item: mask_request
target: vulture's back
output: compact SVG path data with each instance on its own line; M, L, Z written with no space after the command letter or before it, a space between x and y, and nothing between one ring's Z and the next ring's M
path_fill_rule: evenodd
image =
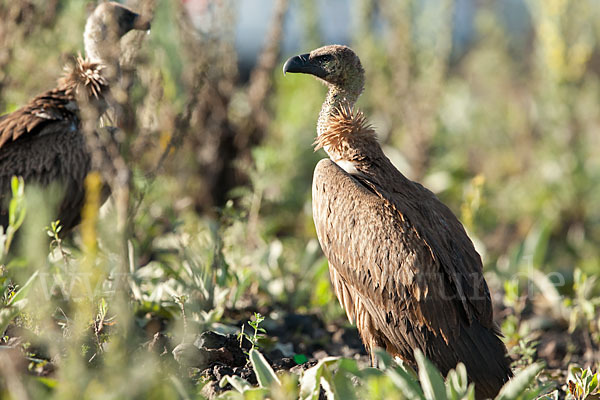
M77 112L77 105L73 97L60 90L51 90L35 98L28 104L15 112L0 117L0 224L5 227L8 223L7 205L11 195L10 183L13 176L23 176L27 186L36 184L44 187L54 184L61 187L64 194L58 215L65 233L79 222L79 213L84 200L84 180L90 168L90 157L86 150L85 139L79 130L79 118Z
M321 246L329 261L331 278L337 296L352 322L356 321L359 332L369 352L374 347L380 347L414 365L414 350L419 349L445 374L460 361L466 365L471 380L476 383L477 398L493 397L511 375L505 348L494 325L490 295L482 273L481 260L458 219L428 190L402 176L382 153L380 158L372 159L362 169L360 163L355 164L356 170L349 174L329 159L320 160L315 170L313 182L313 216Z

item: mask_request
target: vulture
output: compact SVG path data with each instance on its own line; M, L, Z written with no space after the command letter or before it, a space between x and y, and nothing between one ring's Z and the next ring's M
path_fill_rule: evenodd
M8 202L11 196L11 180L13 176L21 176L26 183L33 183L46 187L52 184L61 186L64 194L58 210L58 218L63 228L62 233L67 232L79 223L85 196L84 180L91 168L91 157L86 146L85 136L81 129L80 105L85 103L95 108L99 116L108 109L107 97L111 78L118 75L119 69L117 60L120 38L132 29L147 30L151 27L140 15L115 2L100 3L88 18L84 33L84 45L87 58L77 57L73 66L67 69L55 88L40 94L20 109L0 117L0 223L5 229L8 224Z
M371 356L371 364L376 365L373 349L379 347L415 368L414 350L419 349L434 363L444 376L460 362L465 365L478 399L494 397L512 375L506 348L500 337L501 333L494 321L490 294L482 273L482 261L460 221L431 191L405 177L384 154L377 140L375 132L362 113L353 107L364 87L364 71L358 56L347 46L330 45L287 59L282 72L311 74L323 81L329 89L318 118L315 150L323 148L330 158L318 162L314 172L312 190L313 217L320 245L329 262L329 270L333 288L351 323L355 322L364 345Z

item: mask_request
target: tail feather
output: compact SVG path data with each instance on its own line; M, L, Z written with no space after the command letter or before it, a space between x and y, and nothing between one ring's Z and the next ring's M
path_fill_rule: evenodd
M446 344L441 337L435 336L430 337L429 345L425 348L425 354L440 370L444 376L460 362L464 363L467 370L469 380L475 384L476 399L483 399L494 398L502 387L513 375L510 366L510 361L507 355L505 345L497 335L491 330L482 326L478 321L473 321L470 326L462 325L460 333L456 339Z

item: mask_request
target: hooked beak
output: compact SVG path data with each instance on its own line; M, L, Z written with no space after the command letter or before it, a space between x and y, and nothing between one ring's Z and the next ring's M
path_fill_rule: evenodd
M283 72L284 76L287 72L294 73L301 73L310 74L322 79L324 79L327 75L327 71L319 65L315 63L311 62L309 53L295 56L288 59L285 63L283 67Z
M116 22L118 23L119 34L121 37L131 30L135 30L148 31L150 28L150 20L143 16L124 7L120 8L120 12L121 11Z
M146 31L150 30L151 26L150 20L146 18L142 18L142 16L138 15L136 15L133 26L133 29L144 31Z

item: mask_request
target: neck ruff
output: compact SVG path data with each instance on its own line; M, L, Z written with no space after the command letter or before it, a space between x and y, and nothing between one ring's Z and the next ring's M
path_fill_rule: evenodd
M327 126L323 133L317 136L313 144L315 152L324 147L328 152L333 151L337 153L343 152L344 148L346 148L363 141L371 141L375 140L376 135L372 126L368 123L366 118L361 111L354 112L352 107L349 102L344 101L334 109L328 119Z
M80 55L78 55L74 65L65 67L65 72L63 76L58 82L59 88L64 90L68 94L85 95L90 99L94 98L98 99L108 87L108 80L102 75L102 71L106 68L102 64L85 59Z

